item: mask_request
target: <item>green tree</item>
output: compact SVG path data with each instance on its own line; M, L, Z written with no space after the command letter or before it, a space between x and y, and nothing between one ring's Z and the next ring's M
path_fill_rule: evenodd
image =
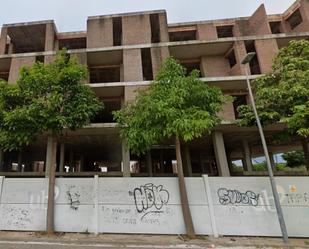
M293 151L287 152L282 155L282 158L288 163L285 165L292 168L301 166L305 164L304 152L299 150L297 151Z
M57 141L65 129L75 130L89 124L91 119L103 106L89 87L81 82L86 78L87 72L85 67L77 63L77 59L68 57L65 50L59 52L54 62L47 65L39 62L30 67L23 67L20 72L20 77L16 85L11 85L4 83L0 83L0 146L5 150L14 150L30 143L35 139L37 135L46 134L53 145L50 161L46 161L46 168L49 169L49 188L47 218L47 229L48 233L54 233L54 193L56 162L56 149Z
M288 139L296 135L302 138L305 144L308 145L309 131L309 41L305 40L299 40L297 41L291 41L288 46L281 49L274 60L271 72L264 76L260 77L253 82L253 90L255 94L255 99L257 108L261 121L264 125L269 123L284 122L287 124L287 129L279 137ZM238 110L240 114L240 125L255 125L255 120L251 106L240 106ZM309 168L309 157L306 164ZM307 150L304 154L308 154Z
M211 132L212 130L220 121L216 114L220 111L225 99L220 89L210 86L199 80L199 72L196 70L186 77L186 71L174 58L168 58L154 81L147 90L139 92L135 100L126 105L123 109L114 113L115 117L121 128L120 133L123 139L125 139L128 148L135 154L142 154L150 150L152 145L160 142L166 139L174 139L176 148L177 167L181 200L184 219L188 236L194 238L195 234L188 202L187 194L185 186L181 154L181 143L190 141Z

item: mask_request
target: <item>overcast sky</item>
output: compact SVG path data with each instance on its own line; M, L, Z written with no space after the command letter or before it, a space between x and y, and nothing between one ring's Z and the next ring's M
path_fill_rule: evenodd
M128 12L149 10L166 9L168 14L168 23L227 18L245 16L250 16L260 4L264 3L268 14L272 14L281 13L289 7L294 1L294 0L197 0L6 0L8 1L1 0L0 26L5 23L10 23L34 21L51 19L55 20L58 30L62 32L69 31L73 31L86 30L86 21L88 16L97 15L123 13Z

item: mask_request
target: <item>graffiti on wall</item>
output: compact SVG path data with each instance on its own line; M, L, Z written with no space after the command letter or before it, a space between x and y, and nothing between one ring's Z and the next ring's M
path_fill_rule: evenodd
M81 195L79 191L75 189L75 186L70 186L66 192L67 196L68 199L70 204L70 208L73 210L78 210L78 208L80 204L80 199Z
M163 212L162 208L169 203L169 193L165 188L164 190L163 185L157 185L157 186L152 183L148 183L146 184L136 188L132 191L129 191L129 196L133 196L136 209L138 213L143 213L143 216L141 218L142 221L148 214L152 214L154 213L158 214Z
M224 205L235 204L240 204L252 206L258 206L259 202L259 199L260 195L255 193L254 192L249 190L243 193L238 190L227 189L225 188L219 188L217 192L219 199L220 204Z

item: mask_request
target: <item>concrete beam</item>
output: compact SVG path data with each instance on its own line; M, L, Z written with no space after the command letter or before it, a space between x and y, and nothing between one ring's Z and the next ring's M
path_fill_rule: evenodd
M213 140L215 154L217 166L218 167L219 175L222 176L226 177L230 176L230 173L228 165L225 147L223 136L223 133L218 131L215 131L212 136Z

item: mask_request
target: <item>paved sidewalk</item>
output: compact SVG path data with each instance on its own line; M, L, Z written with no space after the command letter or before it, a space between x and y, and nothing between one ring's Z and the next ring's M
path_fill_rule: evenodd
M206 236L200 236L195 240L187 240L181 236L149 235L131 235L101 234L97 236L90 234L79 234L75 233L57 234L53 236L48 236L43 233L17 232L0 232L0 248L5 249L9 248L12 249L38 249L36 248L53 249L55 248L60 249L83 248L87 249L94 248L109 248L113 249L124 248L153 249L180 249L185 248L190 249L213 248L246 248L250 249L259 248L309 248L309 239L290 239L289 245L285 245L280 238L239 237L222 237L218 239Z

